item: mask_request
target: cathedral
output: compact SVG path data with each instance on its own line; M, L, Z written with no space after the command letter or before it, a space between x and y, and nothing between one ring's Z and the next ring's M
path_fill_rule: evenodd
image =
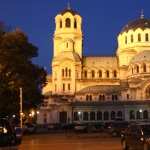
M55 17L55 25L56 25L53 38L53 56L51 65L52 69L52 74L47 76L47 84L43 89L43 93L45 98L43 103L40 108L40 113L37 119L37 123L42 124L50 124L61 123L65 124L78 122L85 123L109 122L118 119L129 121L148 121L150 118L150 19L146 19L142 12L140 17L126 24L121 30L117 38L118 44L115 56L83 56L83 43L82 20L80 14L69 7L61 12Z

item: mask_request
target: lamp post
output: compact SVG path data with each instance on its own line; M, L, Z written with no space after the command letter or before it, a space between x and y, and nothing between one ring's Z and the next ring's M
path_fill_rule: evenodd
M79 121L81 121L81 111L78 112Z
M19 94L20 100L20 126L22 129L22 123L23 125L22 119L23 115L22 114L22 87L20 87L19 90L20 96Z
M140 115L140 120L142 117L143 110L141 109L139 109Z

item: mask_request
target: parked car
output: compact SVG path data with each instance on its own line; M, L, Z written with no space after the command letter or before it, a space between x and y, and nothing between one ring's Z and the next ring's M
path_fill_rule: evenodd
M7 146L16 145L17 144L16 141L16 137L15 133L8 120L4 118L0 118L0 146Z
M46 128L50 131L53 130L60 130L62 126L60 125L62 124L56 123L54 124L47 124Z
M84 132L88 132L88 125L86 124L80 123L78 123L74 125L74 131L77 132L83 133Z
M32 134L30 133L35 133L36 131L36 124L30 123L25 123L23 126L23 133L27 134L26 133Z
M123 150L135 149L136 150L150 150L150 123L140 123L136 124L133 124L131 125L122 133L121 142Z
M121 136L121 133L128 127L129 123L126 121L114 121L116 122L112 122L108 127L108 131L111 135L115 137L116 136Z
M100 123L89 123L88 126L88 132L96 132L94 133L99 132L103 132L104 130L104 124Z
M105 128L105 124L103 123L99 123L95 124L96 129L100 132L104 132Z
M18 144L21 144L22 139L23 135L23 129L20 127L15 127L16 141Z

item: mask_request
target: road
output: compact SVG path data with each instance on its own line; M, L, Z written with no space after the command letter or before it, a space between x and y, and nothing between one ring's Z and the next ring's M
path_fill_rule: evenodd
M24 136L22 143L18 148L8 149L9 150L121 150L120 139L118 138L113 138L106 136L102 136L94 134L71 134L47 134L43 135L39 134L41 135L34 135Z

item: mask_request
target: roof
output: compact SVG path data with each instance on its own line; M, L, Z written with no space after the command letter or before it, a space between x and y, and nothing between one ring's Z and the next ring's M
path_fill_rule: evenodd
M119 91L119 94L121 90L121 86L119 85L94 85L96 86L91 86L84 88L77 92L77 94L82 94L91 93L95 94L100 93L104 93L108 94L113 93L118 93Z
M69 51L65 51L61 53L58 55L58 56L54 58L54 60L59 61L61 61L67 58L68 58L77 62L80 62L81 61L80 56L76 53Z
M135 29L139 28L143 30L147 28L150 28L150 19L143 18L139 18L139 19L129 22L126 26L124 26L121 32L121 33L124 32L128 32L130 30L137 30Z
M150 50L146 50L144 51L143 51L139 53L136 55L134 55L136 56L132 58L130 62L130 63L134 63L146 61L150 61Z
M149 106L150 102L149 100L141 101L143 100L139 101L132 100L128 101L130 100L126 101L125 100L123 101L114 101L116 102L110 101L105 101L95 102L97 101L93 102L86 102L88 101L84 102L86 101L82 102L80 101L72 102L71 105L74 106L112 106L110 107L115 106L124 106L128 105L126 106L131 105L135 105L133 106L138 105L144 105L148 104Z
M79 15L79 13L78 12L73 10L74 9L68 8L65 9L59 13L59 14L63 15L68 12L72 14L73 15Z
M93 67L98 68L96 67L101 68L99 67L108 68L117 69L118 67L117 61L117 57L113 56L94 56L96 57L89 56L85 56L87 57L83 57L82 62L83 60L83 66L86 67L91 67L89 68Z

